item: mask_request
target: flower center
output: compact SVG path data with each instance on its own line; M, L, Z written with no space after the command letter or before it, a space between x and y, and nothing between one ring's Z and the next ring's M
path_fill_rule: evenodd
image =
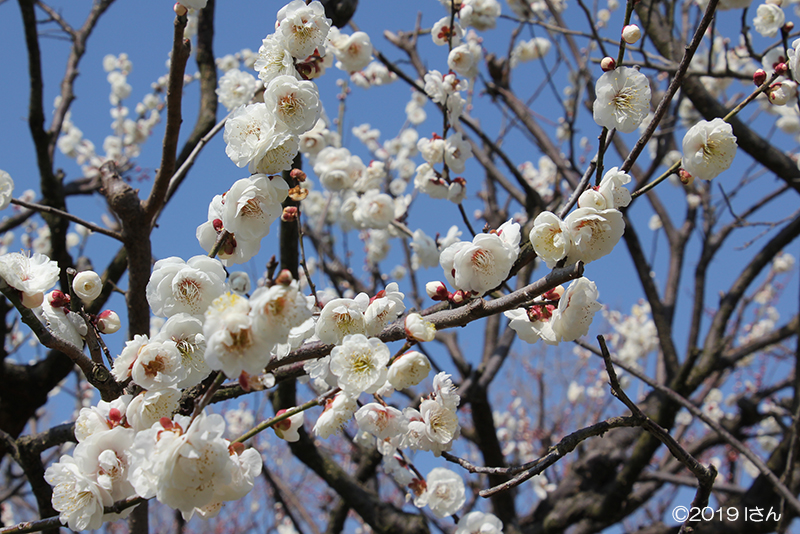
M473 253L471 257L471 262L475 269L483 273L488 273L493 270L494 258L490 250L483 249L479 249Z
M176 298L180 301L191 306L196 304L201 300L202 295L199 283L195 280L189 279L182 281L178 287Z

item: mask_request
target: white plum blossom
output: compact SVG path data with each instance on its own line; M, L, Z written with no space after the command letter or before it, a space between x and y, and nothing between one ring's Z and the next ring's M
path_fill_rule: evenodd
M386 229L395 218L395 207L394 200L390 195L383 193L376 189L372 189L360 197L353 213L353 218L362 228L381 229Z
M236 108L226 122L223 138L226 143L226 154L239 168L248 165L251 173L274 174L291 168L291 163L299 149L299 139L288 130L283 123L278 123L276 116L266 104L256 103Z
M426 491L413 502L418 507L428 506L433 514L440 519L456 513L464 504L466 500L466 494L464 482L458 474L446 468L435 468L428 475L426 479Z
M292 279L289 283L277 283L268 288L262 287L256 290L250 298L251 310L250 314L255 328L268 343L273 345L287 343L292 329L299 327L312 317L312 309L314 302L314 296L306 296L300 291L299 282Z
M148 498L155 497L161 502L180 511L188 517L195 510L216 502L217 493L232 481L234 474L239 468L239 461L231 455L227 441L222 438L225 425L223 418L217 414L208 415L201 413L193 421L187 416L176 416L174 422L163 419L151 428L137 433L130 450L130 480L138 495Z
M357 299L340 298L329 301L323 308L317 321L315 330L318 338L325 343L339 344L347 336L353 334L366 334L366 322L364 314L368 305L368 297L365 295Z
M451 28L451 16L445 16L435 23L431 30L431 36L434 43L439 46L445 46L449 44L455 47L459 45L463 36L463 31L458 21L454 21Z
M0 210L4 210L9 206L12 196L13 196L14 182L10 174L0 169Z
M561 260L567 257L572 249L572 237L566 224L554 213L547 211L542 211L535 219L529 234L529 239L536 253L546 264L551 270Z
M520 235L519 224L509 221L499 227L495 232L475 235L472 242L457 242L442 251L440 261L446 277L455 288L481 295L498 286L505 280L518 256Z
M276 34L294 59L304 59L313 53L315 49L323 47L331 26L331 21L325 17L324 8L320 2L314 1L307 5L303 0L293 0L278 11Z
M620 67L605 73L597 80L595 89L597 97L593 105L593 113L594 119L599 125L610 129L614 128L623 133L631 133L637 129L649 112L651 96L651 90L647 77L634 68L626 67Z
M451 124L455 124L460 116L466 102L459 92L468 89L468 82L465 80L459 81L455 74L451 73L443 75L437 70L430 70L424 77L424 89L426 94L430 97L433 102L446 106L448 114L448 119Z
M314 170L323 186L330 191L341 191L353 187L364 171L366 167L358 156L354 156L345 148L326 147L318 153L314 166Z
M614 247L619 241L624 232L625 224L621 213L615 209L598 210L594 208L587 207L574 210L565 218L564 223L567 228L572 240L572 247L566 261L567 265L580 261L588 263L609 254Z
M620 171L617 167L613 167L606 172L598 187L598 192L602 195L605 200L605 205L603 209L618 209L621 207L627 207L631 201L631 192L623 185L631 182L631 175Z
M376 338L368 338L360 333L344 337L341 345L334 347L331 352L330 371L337 377L339 386L343 392L351 396L355 397L363 392L374 393L386 382L387 370L386 366L391 356L389 349L383 342Z
M371 62L373 49L369 35L362 31L355 31L350 37L339 33L339 38L331 41L333 52L337 59L336 67L346 72L351 73L364 69Z
M280 39L274 33L263 39L262 45L258 52L258 56L253 66L258 73L258 76L266 85L274 78L281 75L287 75L300 78L295 68L293 59L289 51L285 49Z
M552 320L552 326L554 333L565 341L572 341L587 334L595 313L603 307L597 301L599 293L594 282L584 277L582 277L572 282L559 300L558 313Z
M404 327L407 338L415 341L424 342L431 341L435 338L436 328L434 324L426 320L418 313L411 313L405 318Z
M547 55L551 48L551 43L548 39L541 37L537 37L527 41L521 41L513 48L510 60L510 65L512 68L516 67L521 63L540 59Z
M353 415L358 408L356 401L341 391L332 398L327 400L324 410L313 427L313 432L320 438L325 439L342 427Z
M57 263L45 255L36 253L31 256L19 253L8 253L0 256L0 276L8 285L21 292L20 298L23 305L29 308L38 307L43 301L45 292L54 286L58 280L60 270Z
M405 310L405 305L403 302L404 294L398 291L398 285L395 281L387 285L385 289L380 291L371 301L364 313L366 328L366 334L369 336L376 336L390 323L399 317Z
M496 19L501 15L501 8L498 0L462 0L459 15L461 22L464 26L471 26L480 31L491 29L496 26Z
M305 80L298 81L294 76L282 75L271 79L264 92L264 101L270 111L293 133L298 135L309 131L315 124L319 118L321 111L321 105L317 87L313 82Z
M425 355L417 351L410 351L399 356L390 366L388 372L387 379L394 389L401 390L420 383L427 377L431 370L431 363Z
M140 350L149 343L149 336L136 334L133 339L127 341L125 346L120 354L114 361L111 373L118 382L123 382L131 377L131 370L136 361Z
M63 455L59 461L49 466L45 473L45 480L53 486L52 504L54 509L59 512L59 520L73 531L93 530L100 528L104 520L104 506L113 504L111 497L107 491L102 488L89 476L83 473L81 468L71 456Z
M385 406L374 402L363 405L355 414L355 419L360 429L371 434L380 440L388 439L404 433L404 428L405 419L401 411L391 406Z
M785 22L785 15L781 7L772 3L766 3L758 6L757 11L757 15L753 20L753 25L755 30L764 37L775 37Z
M46 296L41 304L41 307L36 309L35 313L40 316L40 320L49 327L52 332L60 338L69 342L75 346L81 348L83 347L83 339L89 331L86 322L80 314L70 311L68 306L59 306L53 305L59 298L54 298L54 294L61 293L60 291L53 291Z
M177 313L169 318L162 326L159 332L151 340L155 342L172 341L181 355L181 364L187 376L177 382L177 387L182 388L191 387L200 383L212 371L205 362L204 355L206 343L203 333L203 323L198 317L183 313Z
M147 299L155 315L169 317L181 312L196 316L202 316L212 301L222 294L226 288L225 281L226 275L222 264L219 260L200 255L190 258L187 262L177 257L169 257L156 262L146 289Z
M128 405L125 413L128 424L136 431L146 430L151 427L163 417L171 418L173 414L178 410L182 393L175 385L169 387L145 391L134 397Z
M473 78L477 76L478 72L478 68L483 59L482 51L478 43L468 42L455 47L451 50L448 56L448 67L453 71L466 78Z
M435 199L443 199L448 197L449 191L449 185L440 177L429 163L424 163L417 167L414 182L415 189L424 193Z
M207 344L204 357L211 370L222 370L229 378L236 378L244 371L252 375L260 374L269 361L269 347L255 329L250 313L250 305L247 299L231 293L226 293L217 298L206 311L203 332Z
M737 147L737 140L732 131L732 126L720 118L716 118L711 121L700 121L687 131L683 140L683 154L682 165L684 169L694 177L709 181L731 166Z
M182 364L182 357L177 348L176 343L172 340L161 342L151 341L139 348L136 359L131 367L131 376L134 382L146 389L162 389L182 381L186 376L186 370Z
M473 511L464 515L457 524L454 534L502 534L503 530L503 524L501 520L491 513L486 513L479 511Z
M413 239L409 245L413 251L412 260L412 269L417 270L421 268L426 268L433 267L439 264L440 253L433 238L426 235L421 229L416 229L413 234Z
M71 282L76 295L85 301L90 302L97 298L101 294L103 287L102 280L96 272L90 270L78 272Z
M100 400L96 406L87 407L81 408L78 416L75 422L75 436L78 442L82 442L90 436L96 433L107 431L122 423L122 417L126 411L126 407L133 397L130 395L123 395L110 402Z
M251 289L251 281L249 275L243 271L235 271L230 273L228 281L231 291L243 296L249 293Z
M434 134L433 138L421 138L417 143L417 148L425 161L431 165L442 162L444 157L445 141L438 135Z
M222 232L227 232L222 221L224 208L223 195L215 195L209 205L207 221L199 226L196 231L196 236L202 248L209 252L215 245ZM217 253L223 265L240 264L247 262L260 251L261 240L237 240L234 234L229 233Z
M535 303L528 309L521 308L504 312L504 314L510 321L509 325L524 342L534 343L539 339L550 345L554 345L564 341L572 341L587 334L595 313L603 307L597 301L599 294L594 282L582 277L573 282L565 292L559 297L560 292L546 294L546 298L558 298L557 308L554 304L543 304Z
M301 411L291 416L276 423L272 427L278 437L288 442L295 442L299 440L299 429L304 425L304 412ZM281 410L275 414L279 416L286 412L288 410Z
M466 160L472 157L472 150L470 144L465 140L460 132L449 135L446 141L444 151L444 160L447 166L455 173L464 173Z
M442 398L437 395L436 399L426 399L421 402L419 410L425 425L425 435L430 441L449 447L452 442L460 433L460 428L457 416L455 411L457 407L451 405Z
M220 78L218 88L215 90L220 102L229 111L244 105L248 104L253 97L256 90L257 82L254 76L248 73L235 68L229 70Z
M272 223L279 218L282 212L281 202L285 200L288 194L288 184L279 176L269 176L262 174L254 174L249 177L238 180L223 197L222 222L225 229L236 237L237 241L257 241L269 234Z

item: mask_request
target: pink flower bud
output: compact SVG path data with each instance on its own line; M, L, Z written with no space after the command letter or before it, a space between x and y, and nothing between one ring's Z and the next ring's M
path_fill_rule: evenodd
M292 283L293 279L291 272L287 269L283 269L275 280L276 284L281 284L279 285L287 286Z
M785 34L791 33L791 32L794 28L794 23L791 21L787 21L782 28L782 32L787 33Z
M680 169L679 172L679 177L681 182L685 185L690 185L694 182L694 177L684 169Z
M179 16L184 16L188 13L188 9L183 5L177 2L176 2L173 7L174 12Z
M434 281L426 283L426 292L431 299L435 301L446 301L450 298L450 294L446 287L444 283L440 281Z
M788 68L786 64L787 63L781 62L777 64L776 64L774 68L775 72L779 75L784 75L788 72Z
M68 307L70 304L70 296L66 294L59 290L55 290L50 293L46 296L51 307L58 308Z
M290 173L290 177L297 180L299 182L303 182L306 180L307 176L305 172L300 169L292 169Z
M117 313L111 310L106 310L97 315L96 326L99 331L104 334L112 334L118 331L121 327L121 321Z
M601 61L600 65L604 72L608 72L614 70L616 67L616 61L611 57L604 57Z
M641 35L641 31L638 26L634 24L631 24L624 27L622 31L622 38L626 43L630 44L634 44L640 39Z
M753 81L756 86L760 86L766 82L767 76L766 72L762 69L757 69L753 75Z
M460 304L464 302L469 299L469 294L463 290L459 290L451 295L451 301L455 304Z

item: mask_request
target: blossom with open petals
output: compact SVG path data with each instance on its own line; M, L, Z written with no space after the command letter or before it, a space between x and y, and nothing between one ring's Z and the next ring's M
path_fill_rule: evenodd
M682 165L684 169L694 177L704 180L710 180L729 168L734 158L737 147L737 140L732 131L732 126L720 118L716 118L711 121L701 121L688 130L683 140L683 154Z
M620 67L602 75L596 82L596 99L593 105L593 115L596 123L610 129L614 128L623 133L630 133L637 129L648 113L651 99L651 90L647 77L634 68L626 67Z

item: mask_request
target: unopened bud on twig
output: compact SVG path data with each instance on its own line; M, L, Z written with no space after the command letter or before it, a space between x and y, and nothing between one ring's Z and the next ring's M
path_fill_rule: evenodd
M173 7L174 12L179 16L185 16L188 12L188 8L178 2L176 2Z
M623 28L622 33L622 37L625 42L629 44L633 44L637 42L641 37L641 30L637 25L633 24L629 24Z
M298 208L293 206L286 206L283 210L281 217L282 222L293 222L297 221L298 215Z
M753 81L756 86L760 86L766 82L767 76L766 72L762 69L759 69L754 72L753 77Z
M616 67L616 61L611 57L604 57L601 61L600 65L604 72L608 72L614 70Z
M118 331L121 327L121 321L117 313L111 310L106 310L97 315L96 326L99 331L104 334L112 334Z

